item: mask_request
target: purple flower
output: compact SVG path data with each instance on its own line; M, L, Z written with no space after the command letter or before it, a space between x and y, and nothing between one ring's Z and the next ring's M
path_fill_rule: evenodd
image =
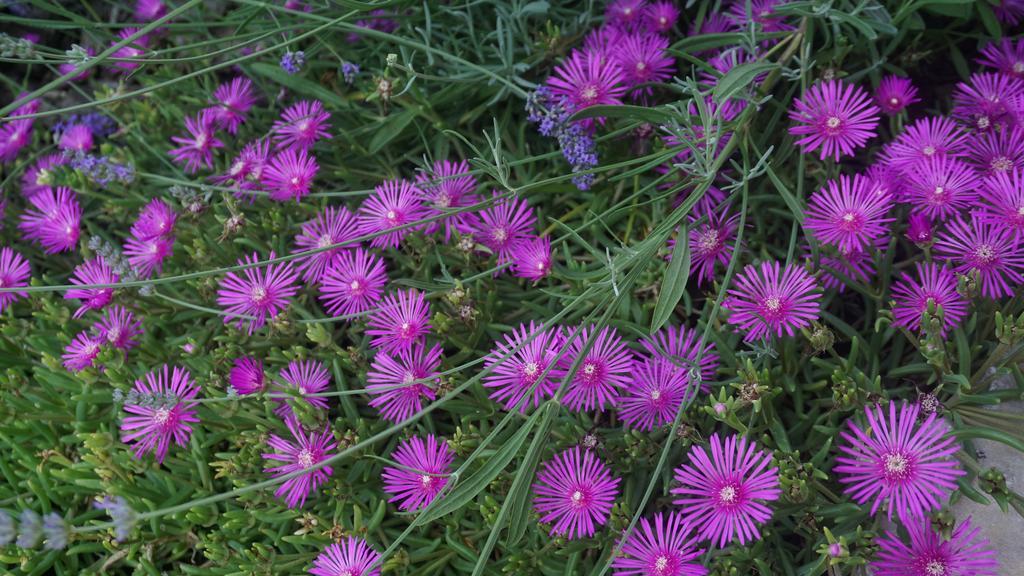
M500 198L500 192L494 191L495 200L493 204L474 215L469 230L477 241L489 249L496 255L498 264L504 264L511 261L515 248L529 238L536 223L536 218L532 209L523 197Z
M389 502L397 502L400 510L409 511L419 510L427 506L438 496L448 483L447 476L454 457L446 442L429 434L425 440L414 436L399 444L392 456L401 467L384 466L382 475L384 491L391 496Z
M975 271L979 274L982 295L995 299L1013 295L1014 287L1024 283L1024 257L1019 248L1014 232L981 216L979 212L973 212L969 220L960 218L949 223L947 228L939 237L935 245L935 251L937 258L955 263L954 271L965 275Z
M308 154L305 149L297 149L288 148L277 153L271 159L264 172L262 180L269 190L269 196L272 200L285 201L293 199L298 201L310 193L313 182L319 170L319 166L315 157Z
M640 87L644 84L663 82L671 78L675 70L675 59L667 54L669 42L665 37L644 32L626 35L622 41L609 49L611 58L621 69L623 84L628 88L635 88L631 95L635 98L653 95L653 87Z
M57 153L52 153L40 157L35 163L22 174L22 180L21 193L27 200L31 201L38 193L50 189L49 183L51 180L50 176L54 168L67 164L68 160L63 154Z
M672 502L681 507L680 511L695 528L700 540L709 539L714 546L723 547L736 540L742 546L759 538L757 525L769 521L772 511L764 502L777 500L780 496L778 467L771 467L772 457L767 450L758 450L756 444L733 435L722 441L717 433L710 438L710 453L700 446L694 445L688 455L689 464L685 464L676 469L675 478L681 485L670 491L681 497Z
M104 311L101 320L93 325L93 329L100 339L110 344L115 348L126 352L138 345L137 336L143 333L141 322L136 320L132 312L119 305L114 305Z
M185 125L188 135L171 137L172 141L180 146L169 151L174 161L179 164L184 163L184 168L187 173L194 174L200 167L211 168L213 164L213 150L225 147L223 142L216 137L215 130L217 118L210 109L202 110L197 116L185 118Z
M412 227L398 228L425 218L426 212L418 199L423 195L415 185L405 180L388 180L375 187L374 194L365 199L359 209L357 217L360 235L375 235L370 242L371 246L377 248L398 247L402 239L412 231Z
M345 250L356 249L359 245L354 241L358 236L357 225L353 214L345 207L328 206L313 219L303 223L300 234L295 237L296 248L292 252L297 253L328 247L340 243L348 243L344 246L339 246L307 256L299 260L298 269L302 274L302 279L309 283L321 282L326 271L332 268Z
M880 549L870 566L876 576L996 576L999 572L996 552L985 538L981 537L979 528L972 526L970 518L958 523L948 539L932 528L930 520L926 517L910 519L905 525L910 538L909 545L889 530L886 535L875 540Z
M134 181L135 175L134 165L123 163L119 163L106 156L100 156L89 154L79 150L75 150L72 155L68 156L68 163L70 168L80 173L101 188L106 188L111 182L115 181L128 184ZM66 155L73 151L64 151Z
M279 263L246 268L238 273L229 271L222 281L218 290L217 304L226 309L224 323L229 324L234 320L239 329L248 322L248 335L263 326L268 318L272 319L288 307L290 300L298 290L297 282L298 275L290 262ZM238 261L238 265L250 265L261 262L256 252ZM270 261L276 258L275 252L271 252L269 257Z
M338 256L320 279L321 285L318 296L328 313L335 317L352 315L367 311L378 301L387 281L386 269L383 261L379 256L364 250L361 246L353 250L346 250Z
M323 109L322 103L317 100L302 100L287 108L282 114L280 119L274 122L272 128L273 140L277 149L296 148L307 150L313 146L319 139L331 139L329 119L331 115Z
M246 192L262 188L263 173L269 162L270 152L270 140L263 139L248 143L242 151L235 159L226 173L213 176L210 180L219 185L232 185L237 191L233 194L238 198L245 198L251 203L255 200L255 195Z
M412 348L400 350L395 356L383 350L377 353L367 375L367 392L372 398L368 404L377 409L383 419L393 422L402 422L422 409L424 398L435 400L435 389L439 383L438 370L441 364L442 348L436 344L427 351L423 342L417 342Z
M797 330L807 326L819 317L821 296L816 280L801 267L793 265L780 266L779 261L766 261L757 266L748 264L737 277L733 288L728 291L729 295L723 303L723 307L731 312L728 322L735 325L746 334L745 341L753 341L773 334L780 337L785 333L792 337Z
M956 479L964 474L952 457L961 447L949 433L950 429L947 423L933 414L919 421L920 409L918 404L908 405L904 400L897 411L896 401L889 402L888 417L880 406L864 406L869 428L865 431L851 419L849 423L850 432L839 433L846 442L838 447L843 455L838 457L834 470L839 476L839 482L848 485L843 491L859 504L872 503L870 513L875 514L884 502L888 499L888 519L892 519L893 511L906 524L910 519L920 517L929 511L941 508L943 502L956 487Z
M323 363L317 360L308 359L306 360L293 360L281 371L279 377L291 389L295 390L302 399L314 408L325 410L329 407L326 398L309 395L323 393L330 383L330 376ZM278 405L273 412L279 416L286 417L293 414L291 407L283 398L277 398Z
M533 488L535 494L534 508L540 515L540 523L552 523L551 535L566 535L569 540L592 536L598 527L603 525L607 520L618 491L619 478L612 477L607 467L592 453L576 446L557 454L542 465Z
M77 372L93 366L96 358L101 351L102 339L92 336L87 332L84 331L79 333L65 349L65 353L62 356L63 364L68 370Z
M579 364L562 401L569 410L580 412L593 410L604 411L607 404L610 408L617 403L621 389L630 383L633 356L614 328L604 327L598 332L594 326L583 327L579 332L567 345L567 352L561 360L561 367L567 373L575 361L579 360ZM592 345L585 355L582 353L589 339L593 339Z
M689 230L689 236L691 260L691 273L695 273L697 277L697 285L700 286L713 281L716 264L727 266L732 256L734 248L733 240L738 230L739 214L729 214L728 209L707 212L707 220Z
M666 515L659 512L654 517L652 522L646 518L641 518L639 527L633 531L621 548L621 556L615 558L612 565L616 570L613 576L706 576L709 570L701 564L699 558L706 551L696 548L696 543L691 536L691 527L682 514L674 511Z
M0 123L0 163L8 163L14 160L22 148L29 144L32 138L32 131L34 124L34 117ZM33 100L12 111L11 116L19 116L35 114L38 110L40 105L38 100Z
M448 215L450 210L471 206L480 202L480 196L474 193L477 186L476 178L470 174L470 168L467 162L463 160L456 163L445 160L434 163L430 172L424 172L418 175L416 185L424 206L423 217L445 216L439 220L428 223L423 230L427 234L433 234L443 225L445 242L449 242L453 230L463 229L468 221L465 212Z
M689 380L686 371L664 358L656 357L635 361L632 368L633 377L625 388L619 401L618 415L631 428L646 431L658 426L668 425L673 422L684 400L694 395L689 389Z
M93 133L89 127L83 124L75 124L64 129L60 136L58 143L58 148L62 150L71 150L90 151L94 146Z
M58 73L62 76L73 73L81 67L86 62L96 54L95 50L90 46L79 46L73 43L72 48L65 52L70 56L76 53L81 55L77 58L73 56L71 60L61 64L58 67ZM92 75L94 68L89 68L68 79L73 82L77 82L85 79Z
M134 17L135 21L140 23L149 22L160 19L167 14L167 6L160 0L137 0L135 4Z
M351 576L380 576L380 569L375 567L380 558L380 554L368 546L365 541L351 535L340 543L330 544L314 559L314 567L308 571L313 576L343 576L347 574Z
M232 367L229 373L229 382L232 389L239 395L247 395L262 392L265 387L265 375L262 360L249 357L240 357L235 359Z
M83 286L109 284L117 284L120 278L105 261L102 255L98 255L76 267L70 281L74 285ZM64 294L64 299L79 299L81 304L72 317L81 318L88 310L99 310L109 304L113 297L114 288L85 287L67 290Z
M650 5L645 8L643 14L647 24L647 29L651 32L658 34L670 34L680 15L679 9L670 1L661 1Z
M126 402L124 410L133 416L126 416L121 424L122 438L125 443L134 443L135 458L141 458L144 453L153 452L158 463L162 463L172 440L179 446L185 446L193 430L191 424L199 422L194 408L196 404L193 400L199 392L199 387L194 383L188 370L175 366L172 371L167 364L160 369L146 374L145 379L135 380L135 391L145 398L157 400L139 404Z
M694 36L714 34L729 32L735 31L736 27L730 17L724 13L716 12L708 12L702 22L696 20L692 21L689 31L689 35Z
M959 325L967 311L967 302L957 291L957 281L955 275L944 266L933 263L921 263L916 263L917 279L913 278L904 272L892 288L895 303L893 310L896 326L902 326L915 331L923 331L922 316L932 303L942 309L944 322L939 335L944 336L948 331Z
M916 164L908 175L904 200L912 205L914 210L922 212L936 220L943 220L977 204L977 189L981 181L972 168L960 160L948 158L929 158Z
M374 30L390 34L396 31L399 27L399 22L389 17L395 14L383 9L369 11L368 15L372 18L355 21L356 26L370 30ZM351 32L346 36L346 40L350 43L358 43L362 38L362 34Z
M636 27L642 20L647 7L646 0L614 0L608 4L606 9L605 18L608 23L616 27L623 29L631 29Z
M980 65L994 68L1002 74L1024 79L1024 39L1016 39L1004 38L998 43L990 43L981 50L981 57L977 60ZM1024 9L1024 2L1021 7Z
M572 112L596 105L621 105L626 91L622 70L618 65L605 59L600 52L573 50L567 58L552 73L546 83L555 97L565 97ZM584 125L592 125L593 119L583 120Z
M691 374L700 377L701 389L706 392L710 390L707 383L714 380L719 364L719 356L715 350L714 341L705 341L701 352L701 334L697 331L680 326L675 328L665 327L649 337L642 338L639 343L652 357L665 359L680 369L688 381Z
M832 80L818 83L809 88L802 97L794 101L794 108L788 115L797 124L789 129L790 134L799 138L796 142L805 154L820 149L820 160L831 156L837 163L842 156L851 156L857 148L863 147L868 140L876 135L879 109L872 103L867 93L858 86L838 80Z
M552 265L552 255L550 243L550 237L546 236L542 238L531 238L518 243L513 247L511 257L513 274L517 277L529 279L535 282L550 274Z
M328 453L336 449L337 445L330 430L326 429L320 432L306 432L295 417L287 416L284 421L294 441L272 434L267 443L272 452L262 454L263 458L278 464L264 469L275 478L302 471L309 471L284 481L275 491L275 496L284 500L289 508L302 508L310 492L316 490L326 482L333 472L331 466L324 466L314 469L310 469L327 458Z
M289 51L285 52L280 61L280 65L283 70L290 75L295 75L301 71L305 64L305 56L304 51Z
M483 379L483 387L492 389L488 396L507 410L513 410L521 402L518 410L525 413L530 406L539 406L543 399L551 397L558 387L558 382L564 374L555 363L555 359L563 343L560 331L540 328L531 321L530 325L522 324L509 334L504 335L503 341L497 341L485 361L486 375ZM541 376L551 368L541 381Z
M174 211L164 200L158 198L150 201L140 212L138 217L131 227L131 235L141 240L147 240L172 234L176 223L177 215Z
M827 185L811 197L804 225L821 242L835 246L841 251L849 252L867 247L888 233L887 225L895 220L885 216L893 204L891 197L873 186L870 180L857 174L851 178L841 174L838 180L830 180Z
M998 4L993 8L997 19L1012 26L1017 26L1024 17L1024 0L998 0Z
M962 122L980 131L988 130L997 126L1013 125L1015 121L1013 102L1019 102L1024 96L1024 80L996 73L977 73L972 75L968 83L958 83L953 95L954 106L952 115Z
M59 187L42 189L30 199L32 207L23 214L18 225L24 239L37 241L44 248L47 255L72 250L77 244L80 232L80 222L82 211L75 194L70 188Z
M875 102L884 114L893 116L899 113L912 104L921 101L917 96L918 92L910 79L888 74L880 82L874 96Z
M150 239L129 238L125 245L124 253L130 265L140 278L149 278L155 272L159 274L162 270L163 261L173 253L174 236L158 236Z
M340 67L340 71L345 82L351 86L355 81L357 76L360 72L360 67L358 64L346 61L343 61Z
M740 0L732 3L729 15L735 27L744 30L755 24L759 26L762 32L769 33L792 29L790 25L784 23L784 16L776 13L775 8L779 5L781 0L751 0L749 14L746 0Z
M1024 169L1024 129L1020 126L1012 126L999 131L993 130L977 133L971 136L969 148L970 162L977 170L989 176L1018 169Z
M31 273L28 261L20 254L9 247L2 247L0 251L0 288L11 288L27 286L27 281ZM0 314L20 298L28 298L27 292L20 291L0 292Z
M933 227L931 221L925 214L910 214L908 217L907 237L913 242L919 245L931 244L933 234Z
M395 353L411 349L414 344L423 340L430 330L430 309L422 291L410 288L406 290L398 290L385 297L378 308L368 319L366 334L373 337L370 343L371 347L390 353Z
M1019 239L1024 235L1024 169L1016 169L1011 172L997 172L984 180L980 190L980 196L986 203L978 213L979 219L999 227L1012 231L1015 237Z
M873 255L884 248L885 244L884 238L875 244L865 248L859 248L849 251L838 250L836 255L820 254L820 266L825 273L819 279L824 289L835 289L842 294L846 290L849 279L868 284L875 274ZM806 246L806 250L810 258L810 247Z
M252 93L252 82L247 78L239 76L235 78L229 83L220 84L214 92L212 98L212 106L206 109L210 111L219 127L226 129L232 135L236 134L240 125L245 122L248 112L256 102L256 98Z
M909 126L892 142L883 149L883 161L900 172L907 173L916 165L928 158L959 157L964 155L967 147L966 135L949 117L930 117L920 119Z

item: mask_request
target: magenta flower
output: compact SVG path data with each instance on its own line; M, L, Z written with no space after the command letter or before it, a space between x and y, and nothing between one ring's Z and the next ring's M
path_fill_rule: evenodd
M383 419L393 422L402 422L423 408L423 399L435 400L435 389L439 383L439 369L441 364L442 348L436 344L427 352L422 342L418 342L412 348L400 350L395 356L383 350L377 353L367 375L367 393L373 397L368 404L377 409Z
M130 265L140 278L148 278L155 272L159 274L162 270L163 261L173 253L174 236L159 236L148 239L129 238L125 245L124 254L127 258Z
M392 457L401 467L385 466L382 475L384 491L391 496L389 502L397 502L400 510L409 511L419 510L427 506L438 496L448 483L447 476L454 458L446 442L429 434L425 440L414 436L399 444Z
M115 68L126 74L138 68L141 64L138 60L144 55L145 51L148 47L149 39L144 35L139 37L122 47L118 49L111 55L111 59ZM131 27L122 29L117 35L116 39L110 43L112 46L131 37L139 32L138 28Z
M279 377L292 390L312 407L323 410L328 408L327 398L309 395L323 393L330 384L330 376L322 362L312 359L293 360L281 371ZM283 418L293 414L292 408L283 397L277 397L278 406L274 409L274 413Z
M13 288L27 286L27 281L31 273L28 261L20 254L9 247L2 247L0 251L0 288ZM0 314L18 299L29 297L26 291L13 291L11 292L0 292Z
M344 251L335 260L320 279L319 298L330 315L336 317L350 316L367 311L378 301L388 280L383 260L371 252L365 251L361 246L353 250Z
M751 21L759 26L761 31L766 33L777 32L791 29L792 27L784 22L784 16L776 13L775 8L780 4L780 0L751 0L750 10L748 14L746 0L742 0L732 3L729 14L735 27L742 30L749 28Z
M932 263L923 264L919 262L916 266L917 270L917 279L911 277L905 272L901 273L901 277L892 287L895 303L893 310L895 320L894 325L902 326L915 331L922 331L922 316L932 302L942 310L944 322L940 335L945 336L946 332L958 326L967 313L967 302L957 291L957 281L955 275L945 267Z
M299 276L289 261L245 268L238 273L229 271L221 282L218 291L217 303L226 310L223 323L228 324L234 321L239 330L248 322L247 331L250 335L265 324L268 318L272 319L288 307L291 299L298 290L297 281ZM251 266L261 262L256 252L238 261L238 265ZM272 260L276 258L275 252L271 252L268 259Z
M83 65L69 61L59 65L58 68L58 73L62 76L74 73ZM79 73L75 76L72 76L69 80L73 82L77 82L85 79L92 75L94 68L89 68ZM93 57L96 53L95 49L90 46L83 46L84 53L89 57Z
M876 135L879 110L871 101L867 93L860 87L837 80L832 80L815 84L807 90L803 97L794 101L794 108L788 115L797 124L789 129L790 134L799 138L796 142L805 154L820 149L820 159L831 157L838 162L841 157L853 155L856 149L864 146L867 141Z
M236 134L240 125L246 121L248 112L256 102L256 98L252 93L252 82L247 78L239 76L232 79L230 83L224 83L219 85L214 92L212 98L212 106L205 110L210 110L218 126L225 129L232 135Z
M911 170L907 181L908 185L905 191L904 200L912 205L914 210L922 212L936 220L943 220L977 204L978 195L977 190L980 180L972 168L960 160L948 158L930 158L916 164Z
M706 220L689 230L689 234L691 262L691 272L697 276L697 285L701 286L714 280L716 265L728 266L734 250L734 239L739 227L739 214L729 214L728 209L708 211Z
M966 135L949 117L929 117L917 120L909 126L892 142L883 151L884 162L902 172L907 173L917 164L928 158L959 157L965 155L967 146Z
M194 399L199 391L188 370L180 367L164 365L161 369L146 374L145 379L135 380L135 391L142 397L138 404L129 402L123 407L131 416L125 417L121 425L122 438L125 443L134 443L135 458L141 458L144 453L153 452L158 463L162 463L172 440L178 446L185 446L192 432L191 424L199 422L195 409Z
M922 214L910 214L908 217L908 223L906 237L918 245L923 245L930 244L933 238L933 228L931 220L926 216Z
M839 483L848 484L844 492L860 505L872 501L871 514L875 514L884 502L888 501L888 517L891 521L894 510L904 524L933 510L941 508L943 502L956 487L956 479L964 474L952 457L961 447L949 433L949 425L933 413L919 422L920 407L902 402L897 413L896 401L889 402L888 419L879 405L864 407L869 429L863 430L851 419L849 423L850 432L839 433L846 442L839 447L841 453L833 470L839 475Z
M983 181L980 191L981 198L986 202L978 214L979 219L999 227L1012 231L1017 239L1024 237L1024 169L1016 169L1011 172L1000 172L994 174Z
M998 126L1012 126L1015 122L1015 110L1013 103L1024 97L1024 80L996 73L977 73L972 75L968 83L960 82L954 91L953 96L954 105L953 116L976 129L982 131Z
M1024 0L999 0L993 9L998 20L1012 26L1018 25L1024 17Z
M77 200L77 196L70 188L59 187L42 189L30 199L32 207L22 215L18 227L25 239L37 241L45 250L48 255L71 250L78 244L82 209Z
M955 263L954 271L965 275L976 271L980 280L982 295L995 299L1013 295L1015 287L1024 282L1024 255L1020 252L1014 232L981 216L978 212L973 212L969 221L960 218L949 223L947 228L939 237L935 245L935 253L938 258Z
M874 96L875 102L884 114L893 116L899 113L912 104L921 101L917 96L918 92L910 79L888 74L880 82Z
M313 467L327 458L329 453L338 447L329 428L318 433L311 431L307 433L294 416L286 416L284 421L294 441L272 434L267 443L272 452L262 454L262 458L278 464L265 468L264 472L270 474L275 478L297 472L308 471L303 474L290 478L282 483L275 491L275 496L282 499L289 508L302 508L310 493L326 483L333 471L330 466Z
M701 23L695 20L691 23L689 34L694 36L730 32L735 31L735 26L731 18L727 15L723 13L719 13L709 12Z
M679 9L670 1L660 1L650 5L645 8L643 15L646 21L648 30L653 33L666 35L671 33L678 20L680 13Z
M247 395L262 392L266 384L263 361L259 359L248 357L240 357L235 359L232 367L229 373L229 383L232 389L239 395Z
M988 541L981 537L979 528L972 526L970 518L958 523L948 539L932 528L930 518L913 518L905 524L910 540L909 545L889 530L886 535L875 540L880 549L870 566L876 576L995 576L999 575L996 551L992 549Z
M618 415L630 428L647 431L655 427L672 424L684 400L695 395L689 389L689 380L686 371L665 358L655 357L633 362L633 379L625 388L619 401Z
M101 254L76 267L70 280L71 284L82 286L109 284L117 284L121 278L108 266ZM81 318L88 310L99 310L109 304L113 296L114 288L110 287L101 288L97 287L85 287L67 290L64 294L64 299L79 299L81 304L72 317Z
M541 515L540 522L553 524L550 535L565 535L570 540L592 536L598 527L605 524L618 493L619 478L613 478L608 469L592 452L581 450L578 445L557 454L550 460L543 463L533 486L534 494L534 509Z
M64 129L60 136L58 143L58 148L67 151L90 151L94 146L94 140L92 130L86 124L75 124Z
M561 360L561 367L567 373L573 364L579 359L579 363L562 401L569 410L580 412L593 410L604 411L607 403L609 407L616 404L621 389L630 383L633 355L614 328L604 327L598 332L594 326L583 327L567 345L567 352ZM583 350L591 338L593 343L584 355Z
M286 148L275 155L269 162L263 174L263 182L268 189L270 199L278 201L285 201L293 199L298 201L309 194L314 180L319 170L319 166L315 157L307 154L305 149Z
M380 569L373 566L380 560L380 554L368 546L364 540L351 536L341 542L328 545L314 560L314 567L309 570L310 576L343 576L347 574L351 576L380 576Z
M321 102L316 100L311 101L302 100L286 109L282 114L280 119L274 122L272 130L275 147L279 149L292 148L307 150L311 147L320 139L331 139L332 137L328 131L330 114L324 110Z
M994 130L976 133L971 138L969 150L971 164L978 170L988 176L1012 171L1016 169L1024 169L1024 129L1020 126L1012 126L998 131Z
M430 330L430 309L422 291L410 288L406 290L398 290L385 297L378 308L368 319L366 334L373 337L370 343L371 347L390 353L397 353L403 350L410 350L414 344L423 340Z
M326 270L332 267L346 249L353 249L359 246L355 239L359 236L355 219L352 213L345 207L328 206L313 219L306 222L302 225L300 234L295 237L296 248L292 252L297 253L317 249L327 248L335 244L346 243L346 246L338 246L305 257L299 260L298 271L302 272L302 279L308 283L321 282Z
M201 111L197 116L185 118L185 127L188 132L188 136L174 136L170 139L180 146L169 151L174 161L179 164L184 163L184 168L187 173L194 174L200 167L211 168L213 164L213 150L225 147L223 143L215 134L216 118L208 109Z
M136 320L132 312L119 305L114 305L104 311L101 320L93 325L93 329L101 341L105 341L115 348L126 352L139 344L136 337L143 333L141 322Z
M810 199L804 226L821 242L835 246L841 251L850 252L872 245L876 240L888 234L888 224L895 220L885 216L893 205L891 197L875 188L869 179L856 174L851 178L841 174L838 180L831 180Z
M602 25L602 26L591 29L584 38L583 45L584 52L591 52L599 54L604 58L609 58L611 48L619 44L629 33L628 29L612 25Z
M799 329L806 327L819 316L821 295L816 280L801 267L793 265L780 266L779 261L767 261L758 266L748 264L737 277L733 288L729 289L728 296L721 306L731 312L728 322L735 325L746 334L745 341L749 342L772 335L780 337L785 333L792 337Z
M133 15L136 22L144 23L160 19L167 14L167 8L161 0L137 0L135 4L135 9Z
M10 121L0 124L0 163L7 163L13 161L24 147L29 144L32 138L32 131L34 124L34 118L23 119ZM35 114L39 109L41 103L37 100L33 100L15 109L11 114L11 117ZM18 96L19 100L24 94Z
M26 199L30 201L40 192L50 189L50 177L54 169L68 163L68 159L61 153L50 153L42 156L25 171L22 175L22 180L21 193Z
M1004 38L998 43L990 43L981 50L981 56L978 60L979 64L993 68L1002 74L1024 79L1024 39L1016 39Z
M536 223L536 218L532 209L524 198L517 196L502 199L499 192L493 191L495 200L493 204L475 215L469 230L477 241L495 253L498 265L510 262L516 247L529 238Z
M546 236L542 238L530 238L514 244L510 258L512 262L512 271L514 276L527 279L536 282L550 274L552 265L552 256L550 238Z
M632 96L636 98L653 95L653 87L641 87L646 84L663 82L671 78L675 70L675 59L667 53L669 42L667 38L643 32L626 35L621 42L609 48L611 59L621 68L623 84L628 88L633 88Z
M509 334L504 335L503 341L497 341L485 361L485 374L482 386L493 389L488 396L507 410L517 409L524 414L530 406L539 406L544 399L552 396L558 387L558 382L564 375L554 361L563 343L560 331L540 328L531 321L530 325L522 324Z
M702 391L708 392L710 389L707 383L714 380L719 364L719 356L715 350L714 341L705 341L701 353L701 333L683 326L675 327L666 327L639 341L640 345L654 358L663 358L681 369L687 379L692 375L699 376Z
M884 248L886 239L882 238L877 244L864 248L858 248L849 252L838 250L836 255L820 254L820 267L825 273L819 279L824 289L835 289L840 293L845 292L850 279L867 284L875 275L876 271L874 266L873 255ZM806 249L809 258L811 254L809 245Z
M758 450L756 444L733 435L722 441L717 433L710 438L710 453L700 446L694 445L688 455L689 464L685 464L676 469L675 478L681 485L670 492L681 497L672 502L681 507L680 512L696 529L700 540L709 539L712 545L723 547L736 540L742 546L759 538L758 525L770 520L772 512L765 502L777 500L780 496L778 467L771 467L772 457L767 450Z
M549 76L546 83L556 100L564 98L567 106L572 112L596 105L621 105L626 91L622 70L616 63L606 60L601 52L573 50L567 58ZM593 118L582 121L585 126L592 126Z
M248 143L239 155L235 158L227 172L210 178L214 183L224 186L230 186L235 189L234 196L252 203L255 199L255 194L249 192L262 189L264 172L269 163L270 151L270 140L263 139Z
M171 207L163 200L158 198L150 201L140 212L138 217L131 227L131 235L141 240L147 240L172 234L176 223L177 215Z
M607 5L605 16L607 22L617 27L625 29L633 29L642 21L647 5L646 0L614 0Z
M445 216L439 220L427 223L423 231L427 234L433 234L443 225L445 242L449 242L453 230L461 230L466 226L467 216L465 212L448 215L450 210L471 206L480 202L480 197L475 192L477 180L470 172L470 168L467 162L463 160L456 163L445 160L434 163L430 173L423 172L417 176L416 186L420 194L420 198L424 205L424 217Z
M666 515L659 512L653 517L653 522L641 517L639 527L635 529L622 546L620 556L615 558L612 565L615 569L614 576L706 576L709 570L701 564L699 559L705 550L696 548L696 543L691 536L691 528L683 515L673 511Z
M398 247L402 239L413 230L408 225L426 217L427 213L419 200L423 193L412 184L404 180L389 180L375 187L374 194L365 199L359 209L357 217L360 235L374 235L370 243L374 248ZM396 229L404 225L406 228Z
M87 332L84 331L79 333L65 349L65 353L62 356L64 367L70 371L78 372L94 365L95 361L101 350L102 341L100 338L92 336Z

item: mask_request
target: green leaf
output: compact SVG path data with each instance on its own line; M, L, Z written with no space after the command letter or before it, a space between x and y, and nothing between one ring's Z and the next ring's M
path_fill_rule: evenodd
M551 419L556 410L551 409L540 426L517 473L516 482L522 477L526 479L522 484L522 489L517 493L515 481L508 497L512 502L508 527L506 545L511 547L518 543L524 534L528 526L531 498L531 493L529 489L529 480L533 478L535 470L539 462Z
M665 324L683 295L690 271L691 254L689 248L688 228L685 223L680 225L670 264L661 285L658 299L653 314L650 332L654 333Z
M299 76L289 75L278 66L263 62L255 62L248 66L252 71L288 88L296 93L316 98L336 106L344 106L347 102L339 95L316 82L311 81Z
M981 19L989 35L994 40L1000 40L1002 37L1002 32L1001 27L995 15L990 7L984 2L977 2L975 5L977 6Z
M603 117L608 118L623 118L658 124L662 124L667 122L676 115L663 109L628 105L599 105L585 108L572 115L569 121L574 121L589 118Z
M1018 437L996 429L984 427L971 427L954 430L953 434L960 440L975 439L984 439L1002 443L1024 453L1024 442Z
M714 100L719 103L725 103L741 91L754 84L757 76L778 68L778 64L770 62L751 62L734 67L718 81L713 92Z
M703 34L690 36L675 43L672 48L678 50L693 53L704 51L725 46L734 46L739 45L745 40L745 35L741 33L732 32L728 33Z
M401 112L390 116L383 122L381 129L377 130L370 142L368 148L369 154L374 154L378 152L391 141L402 133L415 117L414 113L408 109Z
M794 218L801 226L803 225L804 213L800 203L793 194L777 176L771 166L766 164L766 168L769 178L782 197Z

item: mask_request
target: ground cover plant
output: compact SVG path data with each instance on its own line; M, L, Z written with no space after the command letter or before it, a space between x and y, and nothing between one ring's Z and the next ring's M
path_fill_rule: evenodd
M312 574L318 576L502 574L966 576L1008 574L979 524L950 511L963 498L1024 515L1024 501L975 443L994 440L1024 452L1023 414L989 409L1024 392L1024 59L1024 4L1016 0L615 2L202 1L72 2L32 0L2 3L0 144L0 565L10 574Z

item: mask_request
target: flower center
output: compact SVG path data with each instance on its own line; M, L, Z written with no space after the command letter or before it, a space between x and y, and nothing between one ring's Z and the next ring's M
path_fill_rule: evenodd
M446 208L450 207L451 203L451 199L449 195L445 192L439 192L435 199L435 205L442 208Z
M929 576L946 576L948 572L947 571L945 563L940 560L933 560L927 564L925 568L925 573Z
M995 256L995 249L990 245L986 244L982 244L975 249L975 256L978 261L983 264L987 264L994 260Z
M298 130L301 132L305 132L309 130L309 128L310 124L308 120L302 120L298 125Z
M780 299L776 296L770 296L764 300L764 308L768 311L773 313L778 312L781 308L781 303Z
M735 487L731 485L727 485L720 489L719 495L719 499L721 503L728 505L732 504L736 501L737 495L737 491Z
M298 464L304 468L308 468L312 466L314 462L313 454L307 449L303 449L297 456L297 460Z
M153 415L153 419L157 424L162 425L168 422L170 415L170 411L166 408L163 407L156 409Z
M941 186L936 186L933 192L934 195L939 196L943 195L945 191L945 189Z
M1013 162L1009 158L1005 156L1001 156L994 159L991 164L991 170L998 172L1006 172L1010 170L1013 166Z
M392 223L394 223L397 218L397 213L393 210L388 210L385 216L388 221Z
M534 376L538 373L539 369L539 365L535 362L529 362L524 365L523 372L528 376Z
M201 133L196 136L195 142L195 146L197 149L201 149L205 147L207 143L207 136L205 133Z
M411 331L411 324L408 322L403 322L400 327L400 336L403 338L409 338Z
M236 176L243 172L246 166L245 161L240 160L233 164L230 170L230 176Z
M575 508L581 508L584 504L585 497L582 491L576 489L571 495L571 505Z
M635 67L636 71L641 72L645 70L647 65L643 62L637 62Z
M250 298L253 304L262 304L266 300L268 295L267 291L264 287L260 286L254 286L251 291Z
M1024 74L1024 61L1018 61L1013 64L1012 69L1015 73L1020 74Z
M836 116L830 116L826 121L826 126L831 129L835 129L839 127L841 123L841 119Z
M422 488L425 490L430 490L432 487L434 479L428 475L422 475L420 479Z
M977 127L983 130L989 128L991 123L990 119L986 116L980 116L977 121Z
M889 102L891 106L895 107L899 106L900 102L900 100L896 97L892 97Z
M931 156L935 154L937 150L934 146L930 145L927 145L923 147L922 152L925 156Z
M662 392L660 390L656 389L651 392L650 397L653 401L658 401L661 397Z
M504 227L499 227L494 231L493 235L494 239L498 242L504 242L507 240L508 234Z
M582 100L586 103L590 103L596 99L598 95L598 91L596 85L591 84L584 87L580 92L580 96Z
M350 284L350 290L353 292L359 292L361 288L361 285L358 279L354 279Z
M669 559L666 556L662 555L655 560L654 567L657 574L663 574L667 568L669 563Z
M293 176L290 181L291 185L294 187L298 187L300 182L300 180L298 176Z
M414 374L410 372L406 372L403 379L403 384L408 385L409 385L415 382L416 378Z
M717 229L708 229L698 237L698 248L703 252L710 252L716 250L719 246L719 234Z

